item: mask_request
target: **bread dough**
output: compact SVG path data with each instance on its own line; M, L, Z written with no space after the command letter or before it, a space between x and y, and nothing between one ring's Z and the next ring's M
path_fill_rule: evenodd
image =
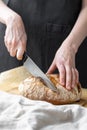
M56 86L58 91L56 92L52 91L51 89L47 87L44 81L39 77L35 77L31 75L26 79L22 82L20 83L19 88L20 93L24 96L30 99L35 100L41 100L49 102L53 104L63 104L72 103L76 101L80 100L81 96L81 86L82 85L78 84L73 88L74 89L68 90L66 88L59 84L58 80L59 78L57 74L51 74L53 75L48 75L48 76L55 86L55 88Z

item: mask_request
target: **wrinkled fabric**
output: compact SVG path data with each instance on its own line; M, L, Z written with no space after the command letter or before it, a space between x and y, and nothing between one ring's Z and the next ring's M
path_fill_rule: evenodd
M87 128L87 108L81 107L83 106L72 104L74 105L53 105L44 101L40 101L30 100L22 96L14 95L3 92L0 91L0 130L51 130L68 130L66 129L73 130L86 130Z

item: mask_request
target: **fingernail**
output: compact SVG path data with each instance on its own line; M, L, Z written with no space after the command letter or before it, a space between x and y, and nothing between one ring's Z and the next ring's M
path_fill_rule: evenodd
M66 84L63 82L60 83L64 86Z
M67 89L70 90L71 90L71 87L70 86L66 86Z
M72 85L72 88L76 87L74 86L76 85Z
M66 83L62 80L61 79L60 84L64 86L65 84Z

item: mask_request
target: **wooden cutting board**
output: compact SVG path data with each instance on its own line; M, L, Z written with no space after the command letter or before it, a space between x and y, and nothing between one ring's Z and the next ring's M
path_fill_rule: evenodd
M0 76L0 90L8 92L10 91L12 93L19 94L18 87L21 81L22 81L27 78L30 74L26 68L22 66L20 67L19 67L6 71L1 73Z

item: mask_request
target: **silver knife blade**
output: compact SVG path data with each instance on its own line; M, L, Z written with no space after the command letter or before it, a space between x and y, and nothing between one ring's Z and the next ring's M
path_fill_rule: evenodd
M46 75L45 73L44 75L44 73L34 62L28 55L29 54L26 54L28 58L27 59L24 64L24 67L28 68L27 69L32 75L40 77L44 80L47 85L47 87L48 87L52 90L57 92L57 89L54 85Z

